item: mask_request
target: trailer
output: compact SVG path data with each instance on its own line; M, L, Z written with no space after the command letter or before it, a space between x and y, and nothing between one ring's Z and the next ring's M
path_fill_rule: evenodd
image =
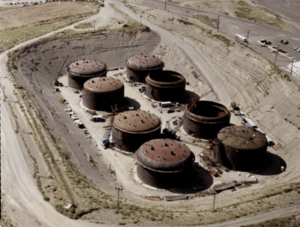
M236 34L235 37L236 40L241 42L248 43L248 42L247 38L242 36L238 34Z

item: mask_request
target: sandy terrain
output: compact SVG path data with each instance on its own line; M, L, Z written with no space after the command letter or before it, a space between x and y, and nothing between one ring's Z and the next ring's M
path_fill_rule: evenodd
M33 6L31 7L26 7L18 9L14 9L6 10L2 11L0 15L0 24L1 30L9 29L11 28L41 23L51 19L58 19L64 17L64 18L76 15L89 13L91 12L95 12L95 5L91 4L87 4L81 3L76 4L65 2L59 3L53 3Z
M268 198L260 197L265 194L276 193L284 184L289 190L290 182L299 182L298 162L299 158L299 115L300 101L298 88L284 77L277 74L272 70L273 66L265 59L249 49L231 40L229 45L214 36L216 31L206 32L210 28L198 21L189 19L190 24L184 24L185 19L162 11L142 8L144 12L143 23L156 30L162 37L161 43L159 37L151 32L141 32L130 34L123 34L115 33L110 39L104 35L93 35L87 39L83 36L69 40L62 38L41 44L27 49L16 63L18 69L14 72L25 89L31 92L29 97L35 99L39 105L39 110L46 121L46 125L55 136L65 137L68 148L73 151L72 158L86 175L100 188L105 191L112 190L114 184L103 163L98 162L98 169L92 171L91 164L87 161L84 152L96 157L98 152L72 123L63 111L64 105L60 104L57 94L53 93L50 84L56 76L65 57L70 54L67 64L74 60L76 56L101 59L108 63L109 67L124 66L125 59L132 54L141 52L141 46L145 52L153 52L164 60L168 69L177 70L187 77L192 85L188 87L191 91L202 93L208 90L210 85L216 90L216 94L208 96L208 99L219 100L227 105L233 100L239 103L244 111L273 139L276 144L283 146L276 150L270 149L274 159L282 158L287 163L287 170L283 173L273 176L269 173L258 173L260 184L234 192L226 192L218 195L217 205L219 212L211 213L211 197L197 198L188 202L177 202L170 204L162 202L160 206L154 203L153 212L169 209L175 214L175 220L166 219L160 226L167 225L178 225L202 223L201 219L224 221L228 216L227 212L236 213L237 217L251 213L258 209L256 202L261 204L259 209L264 210L276 208L267 217L263 214L256 219L262 221L274 216L285 216L291 213L295 213L300 202L296 189L288 193L279 193ZM21 163L23 168L27 170L27 165L23 159L15 159L16 163L10 163L14 158L4 154L4 165L5 179L8 183L5 189L6 211L9 217L21 214L24 209L20 204L24 204L29 213L36 214L28 218L25 213L14 220L19 225L24 217L26 221L26 226L35 226L41 222L43 226L57 226L66 225L79 226L83 224L89 226L95 226L82 221L75 222L59 214L39 196L34 200L39 203L28 206L31 195L39 193L34 186L30 173L26 170L23 177L16 171L9 176L10 169ZM14 151L11 155L20 155L24 149L18 143L10 144L10 142L18 140L13 131L7 112L4 112L6 135L12 135L10 139L4 138L5 150L12 146ZM121 166L116 172L118 180L126 182L124 196L132 200L132 193L127 189L132 186L138 190L135 194L142 194L147 193L160 194L156 191L138 187L131 181L127 181L130 175L122 174L123 170ZM123 217L107 212L96 212L83 217L106 226L112 221L116 224ZM28 182L17 180L19 188L22 184L30 186L24 195L19 195L18 187L10 191L14 176L20 177ZM78 109L78 113L86 117L86 113L78 108L79 94L68 93L67 88L63 94L75 100L69 103ZM250 217L222 224L222 226L239 226L245 223L252 223ZM109 159L114 159L109 163L118 164L116 153L112 153L103 158L107 166ZM153 226L153 222L142 218L143 226ZM7 87L11 86L10 82L1 78L1 85ZM147 109L150 104L145 100L141 100L142 107ZM98 170L103 171L103 178L96 180ZM118 15L111 25L116 25L122 18ZM99 27L108 25L97 17ZM132 89L126 95L135 96L138 92ZM201 90L195 84L200 81L204 84ZM191 210L189 215L183 214L182 209ZM47 209L43 212L35 213L43 206ZM0 74L4 74L6 66L2 65ZM140 198L135 198L132 203L140 203ZM132 160L122 157L126 161L132 165ZM112 14L110 10L100 16ZM139 17L128 11L138 21ZM17 118L22 120L20 110ZM74 144L75 140L79 142L79 146ZM9 97L15 97L10 91ZM148 21L161 27L153 26ZM0 63L6 62L4 57ZM184 57L187 53L191 58ZM195 73L200 77L196 80ZM220 179L214 179L215 184ZM118 47L116 55L114 50ZM169 116L163 116L166 120ZM141 12L140 8L135 11ZM27 124L21 123L22 127ZM106 184L110 181L112 185Z

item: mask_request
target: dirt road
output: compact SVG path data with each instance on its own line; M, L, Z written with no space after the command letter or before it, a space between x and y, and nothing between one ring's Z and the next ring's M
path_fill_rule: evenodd
M141 22L152 30L158 33L164 40L174 44L174 43L179 46L194 65L197 70L202 73L202 74L206 80L217 94L221 102L226 105L229 105L231 101L230 95L229 94L215 74L207 65L203 59L194 49L194 48L187 44L184 40L157 26L152 24L144 18ZM134 19L138 21L140 20L140 17L124 6L124 5L117 1L108 1L115 4L115 6L127 14Z
M81 226L110 226L106 225L95 224L84 221L74 221L58 213L48 202L44 201L42 196L38 190L24 157L24 149L14 130L12 119L7 103L2 103L2 120L2 167L2 192L4 196L5 203L12 207L15 215L11 217L23 226L47 226L51 227L72 226L78 227ZM154 30L157 29L158 33L162 35L164 39L177 44L185 51L193 61L195 65L208 79L221 99L223 103L231 102L227 91L223 88L221 83L213 75L201 57L188 45L181 39L161 29L156 26L152 26L148 21L142 22ZM276 217L280 215L285 216L297 211L297 207L289 207L267 213L247 217L220 224L210 225L213 226L239 226L246 223L250 224L254 222L261 221ZM7 52L0 54L0 76L10 77L5 65L7 58ZM1 85L5 85L6 89L13 89L12 85L7 78L0 78ZM20 44L18 47L34 42L39 38ZM139 21L138 16L129 11L128 14ZM128 10L118 3L115 4L127 13ZM8 100L14 97L9 95ZM18 118L19 121L25 121L21 118Z

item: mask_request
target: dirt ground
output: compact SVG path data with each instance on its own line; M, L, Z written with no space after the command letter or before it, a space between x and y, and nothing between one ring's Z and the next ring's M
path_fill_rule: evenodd
M206 62L213 70L229 92L233 100L240 104L242 110L256 122L258 126L270 136L277 145L276 149L268 149L275 161L282 158L287 166L286 171L280 174L272 172L257 173L260 184L234 192L229 191L218 195L217 205L219 213L211 213L211 197L197 198L186 203L182 201L168 204L161 202L162 206L155 204L155 209L146 208L144 212L139 213L131 202L130 206L124 203L123 215L117 215L111 211L94 212L83 217L99 224L110 225L110 221L116 224L127 222L134 225L132 220L137 220L144 226L153 226L157 220L160 226L179 225L203 223L212 219L223 221L230 216L227 212L236 214L235 218L254 212L277 208L292 208L300 203L299 194L295 185L289 183L294 182L299 182L299 159L300 137L299 133L300 121L299 115L300 101L298 88L283 75L276 72L276 68L268 61L250 49L237 43L228 37L219 36L207 26L196 20L183 18L158 10L142 8L136 12L144 11L144 18L176 34L203 56ZM126 59L134 53L147 52L152 52L161 58L166 64L166 69L178 71L188 78L190 84L189 89L200 94L210 89L208 84L179 48L172 46L168 40L161 40L155 33L143 31L135 33L117 32L113 34L89 34L72 38L60 38L38 45L33 45L21 54L15 64L17 68L14 72L18 77L19 82L29 92L29 97L36 100L39 105L39 111L45 120L48 128L55 136L65 138L69 149L73 151L74 158L85 174L89 176L99 188L109 191L115 183L113 179L107 175L107 167L100 163L96 164L98 169L91 171L91 165L86 157L86 152L96 158L98 153L94 143L90 145L80 130L77 129L63 110L65 106L59 102L57 94L53 92L51 84L58 73L64 59L70 55L66 65L79 58L90 58L104 61L111 67L123 67ZM210 94L206 99L213 100L219 100L215 94ZM79 94L72 94L74 101L78 106ZM110 158L112 163L118 163L113 153L106 159ZM124 197L132 199L131 193L124 191ZM7 210L10 216L16 213L9 206ZM200 80L203 84L201 91L197 84ZM96 175L99 170L104 173L100 178ZM120 167L117 177L123 176ZM285 186L288 191L284 193L280 192ZM131 90L127 95L136 95ZM185 209L191 211L186 216ZM140 219L136 219L139 214L143 215ZM152 194L160 194L155 190ZM102 181L109 182L104 185ZM112 22L117 24L117 19ZM220 181L215 178L215 183ZM271 194L275 196L263 196ZM123 217L127 215L129 220Z
M81 2L72 3L68 2L53 3L33 6L29 7L18 8L6 10L1 11L0 16L0 26L1 30L24 26L41 23L51 19L51 20L56 19L68 17L76 15L91 13L95 13L95 5L93 4Z

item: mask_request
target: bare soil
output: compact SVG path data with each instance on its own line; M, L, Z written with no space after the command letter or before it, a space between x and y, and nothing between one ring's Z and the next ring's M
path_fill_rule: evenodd
M59 2L61 3L55 2L57 3L49 3L41 5L37 5L29 7L17 8L5 10L1 11L0 18L0 26L1 30L4 30L12 28L37 24L51 20L65 18L77 15L84 15L89 13L93 13L97 12L97 7L94 7L96 3L74 2Z
M219 222L275 208L291 208L299 205L299 147L299 116L300 100L298 88L282 74L268 61L247 47L239 44L227 37L216 33L208 27L197 20L182 18L162 11L143 8L137 12L145 11L144 18L178 35L195 48L205 59L231 94L232 99L240 104L243 111L247 113L276 143L278 149L269 149L275 160L283 159L287 166L286 171L280 174L271 171L258 173L260 184L234 192L227 191L218 195L217 202L217 212L211 212L211 197L197 198L187 203L183 201L175 202L167 205L163 202L154 204L155 209L124 199L124 206L118 215L114 213L116 198L107 197L107 202L100 204L104 208L88 214L82 217L98 224L109 225L111 220L116 225L122 223L134 225L133 221L142 222L143 226L196 225L207 224L213 221ZM155 33L138 31L130 33L124 32L111 33L94 33L77 36L70 38L60 38L49 40L29 47L16 58L14 73L17 75L19 82L27 91L30 99L34 99L38 104L38 109L47 127L55 137L63 138L67 145L66 149L73 150L71 157L86 175L99 187L107 191L111 190L114 181L109 174L106 166L101 162L97 163L97 169L93 169L92 164L85 158L87 153L96 158L98 153L95 148L74 125L63 109L66 106L60 103L56 93L53 93L51 84L57 75L64 59L69 55L67 64L79 58L85 58L101 60L107 63L109 67L124 66L125 60L132 54L144 52L154 52L166 62L166 68L178 71L185 75L192 84L189 88L195 92L200 92L197 82L202 81L204 85L202 93L210 89L200 73L196 72L190 62L177 47L172 46L167 40L161 40ZM89 197L93 198L93 194L81 195L82 191L89 192L86 188L79 188L77 183L73 187L79 201L90 202ZM8 216L12 217L21 210L14 211L10 206ZM217 100L217 96L213 94L208 98ZM124 192L126 198L131 198L130 193ZM220 179L214 178L215 183ZM55 198L51 197L51 203Z

